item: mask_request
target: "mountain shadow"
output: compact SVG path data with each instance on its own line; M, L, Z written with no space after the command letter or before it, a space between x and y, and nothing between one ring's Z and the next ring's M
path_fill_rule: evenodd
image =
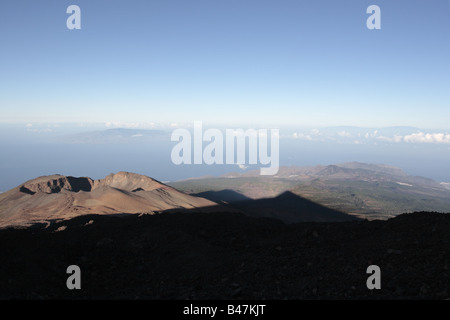
M272 198L250 199L238 201L222 202L218 201L217 199L221 199L222 192L203 192L196 195L207 194L202 197L212 200L216 195L216 201L219 205L200 208L189 209L177 208L167 210L162 212L168 213L173 212L219 212L242 213L249 217L277 219L289 224L293 223L308 222L332 222L357 221L361 219L343 212L335 210L311 201L289 191L287 191L277 196ZM228 199L238 198L242 195L238 193L230 190L224 190L223 194L231 197Z
M360 219L340 211L329 208L302 197L289 191L287 191L274 198L265 198L253 200L240 201L232 205L240 209L247 215L255 217L265 217L281 219L283 221L287 223L308 222L335 222L356 220L360 220Z
M225 190L215 191L208 191L197 193L192 195L208 199L209 200L216 202L220 204L239 202L240 201L252 200L252 199L240 193L230 189L223 189Z

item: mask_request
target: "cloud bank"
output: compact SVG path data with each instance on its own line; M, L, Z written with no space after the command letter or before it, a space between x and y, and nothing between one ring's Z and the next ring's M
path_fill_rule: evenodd
M323 142L330 141L341 143L362 144L372 142L404 143L439 144L450 144L450 133L446 132L427 132L414 128L400 128L368 129L370 128L351 128L344 130L341 128L322 128L321 130L317 129L301 132L295 132L290 135L291 138L307 141L319 141Z

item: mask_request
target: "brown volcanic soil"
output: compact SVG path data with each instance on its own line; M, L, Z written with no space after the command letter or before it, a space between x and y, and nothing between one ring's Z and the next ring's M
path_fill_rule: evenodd
M53 224L47 228L11 229L0 230L0 298L39 299L86 299L312 299L450 299L450 215L434 213L418 213L402 215L386 221L362 221L327 223L303 223L286 225L279 221L265 218L252 218L236 213L170 213L157 215L98 216L88 215ZM71 290L66 289L66 268L73 263L81 267L82 290ZM381 290L368 290L366 269L371 263L381 267Z
M182 208L188 209L213 206L217 203L202 198L191 196L144 175L126 172L117 172L97 181L86 177L79 178L59 175L43 176L29 181L0 195L0 227L17 226L26 226L36 223L41 223L50 220L73 218L80 215L89 214L149 213Z

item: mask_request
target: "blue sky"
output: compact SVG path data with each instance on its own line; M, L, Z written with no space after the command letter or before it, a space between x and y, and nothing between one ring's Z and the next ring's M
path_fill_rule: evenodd
M156 123L187 122L197 120L224 125L249 124L254 126L303 125L323 126L344 125L378 127L400 125L449 130L450 116L450 4L448 0L411 1L353 0L304 1L294 0L140 0L95 1L71 0L36 1L10 0L0 2L0 122L152 122ZM81 8L81 30L67 30L66 25L66 8L73 3ZM373 3L381 7L381 30L367 30L367 7Z

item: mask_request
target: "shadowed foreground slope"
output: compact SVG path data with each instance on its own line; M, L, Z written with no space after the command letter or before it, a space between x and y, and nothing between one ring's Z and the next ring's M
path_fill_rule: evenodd
M443 299L450 297L450 215L434 213L419 213L403 215L386 221L361 221L330 223L303 223L287 225L273 219L248 217L237 213L184 213L152 215L103 216L88 215L53 224L46 228L12 229L0 230L0 299L17 298L40 299L58 298L195 299L299 299L402 298L413 299L420 298ZM367 267L373 264L380 266L382 274L382 289L371 291L366 288ZM66 288L67 266L77 264L82 272L82 289L70 291Z

